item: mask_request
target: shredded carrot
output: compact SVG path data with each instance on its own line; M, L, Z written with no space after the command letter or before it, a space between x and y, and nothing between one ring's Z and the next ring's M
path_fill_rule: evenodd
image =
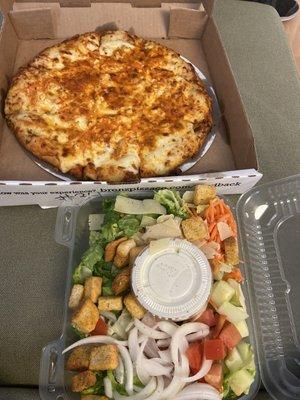
M217 226L218 222L224 222L228 224L232 231L235 238L237 235L237 228L236 223L234 217L230 208L224 201L225 200L218 198L211 200L209 206L205 209L204 214L204 218L206 219L208 227L208 231L210 236L210 240L219 243L221 246L222 244ZM224 260L224 249L220 249L222 250L215 256L215 258Z
M225 273L223 278L224 280L233 279L240 283L243 282L244 279L240 270L238 267L234 267L231 272L227 273Z

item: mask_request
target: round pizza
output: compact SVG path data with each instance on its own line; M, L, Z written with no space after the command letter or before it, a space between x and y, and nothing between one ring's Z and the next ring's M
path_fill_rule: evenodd
M140 38L123 31L107 31L102 33L93 32L80 35L44 50L25 67L21 68L12 81L5 103L5 112L8 125L23 146L38 158L49 163L60 171L81 180L104 180L110 182L132 181L144 177L168 175L199 151L212 126L212 104L202 82L196 74L192 65L185 61L174 51L156 42Z

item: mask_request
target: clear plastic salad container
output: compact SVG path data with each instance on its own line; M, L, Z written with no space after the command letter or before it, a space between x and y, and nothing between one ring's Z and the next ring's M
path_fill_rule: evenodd
M245 265L244 271L246 275L248 297L250 301L251 312L255 326L255 340L262 380L267 390L276 400L292 400L300 399L300 258L299 254L300 244L300 174L268 184L253 188L241 197L237 206L238 224L240 232L240 241L242 245L242 254Z
M42 353L39 384L40 392L40 396L42 400L65 399L79 399L81 396L70 391L70 383L71 373L65 370L65 358L62 354L63 349L72 343L78 340L70 328L71 311L68 307L68 300L70 295L72 284L72 275L75 268L79 263L83 252L88 248L89 230L88 218L90 214L101 213L102 199L107 198L113 198L121 191L117 189L114 191L108 192L104 192L97 196L93 196L83 200L81 204L67 203L58 209L55 238L58 243L69 248L69 263L66 276L65 304L63 312L64 316L61 337L56 341L49 344L43 349ZM254 399L259 388L260 384L260 379L256 353L258 349L255 340L254 330L257 325L257 314L253 305L255 301L252 297L254 294L247 281L243 287L249 317L247 321L250 335L249 337L255 353L256 375L255 380L252 384L248 395L243 395L240 399L247 400ZM162 188L155 188L150 190L142 189L130 191L129 196L136 199L148 198L152 198L155 190ZM247 279L252 280L251 273L245 271L245 264L240 266L243 274ZM187 190L191 190L193 187L184 187L184 189L177 186L176 189L183 192ZM227 197L225 200L230 204Z

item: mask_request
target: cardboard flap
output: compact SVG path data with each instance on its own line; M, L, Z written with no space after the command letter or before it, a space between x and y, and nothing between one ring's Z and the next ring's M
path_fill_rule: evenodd
M219 1L217 0L202 0L203 5L208 15L211 16L213 14L214 6L215 1ZM223 1L225 0L221 0Z
M91 5L91 0L59 0L59 3L61 7L90 7Z
M12 22L14 28L19 38L27 40L32 39L39 39L54 38L56 37L55 18L53 10L50 8L39 8L41 9L21 10L14 10L9 12L9 15Z
M250 166L257 168L257 161L254 144L254 140L239 91L231 69L229 61L225 51L217 29L213 20L210 18L206 26L202 39L203 48L210 67L210 74L213 80L217 93L225 124L228 127L229 139L236 164L241 168L247 168Z
M201 38L206 22L206 17L205 12L199 10L189 9L171 9L170 12L169 30L168 35L170 37L175 37L192 39Z
M15 1L11 0L0 0L0 10L4 15L8 13L13 7L13 2Z

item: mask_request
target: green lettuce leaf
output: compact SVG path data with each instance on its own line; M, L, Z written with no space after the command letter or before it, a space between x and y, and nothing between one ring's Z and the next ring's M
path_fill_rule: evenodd
M107 376L110 380L112 384L113 390L113 391L117 391L119 394L127 396L128 395L127 393L124 385L118 383L116 380L112 370L108 370L107 372Z
M162 189L155 193L154 198L157 201L165 207L168 213L169 214L173 214L174 216L178 216L184 219L188 218L188 213L184 210L183 206L183 202L179 193L179 192L173 189Z
M95 385L89 388L88 388L81 392L81 395L104 395L105 393L104 389L104 385L103 381L104 375L102 372L96 372L97 381Z
M133 236L139 229L140 227L141 216L133 215L127 215L123 217L118 221L118 227L122 233L122 235L129 237Z

